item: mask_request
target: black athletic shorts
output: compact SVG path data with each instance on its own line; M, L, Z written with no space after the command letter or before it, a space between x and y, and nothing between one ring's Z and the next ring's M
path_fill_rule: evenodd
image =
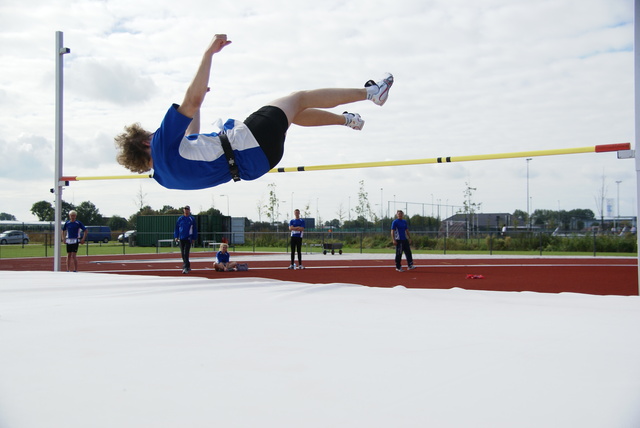
M244 122L259 144L268 159L271 168L274 168L280 161L284 152L284 143L288 126L288 120L285 114L280 108L272 106L264 106L249 116Z
M68 244L67 242L66 247L67 254L68 253L76 253L78 252L79 244L80 243Z

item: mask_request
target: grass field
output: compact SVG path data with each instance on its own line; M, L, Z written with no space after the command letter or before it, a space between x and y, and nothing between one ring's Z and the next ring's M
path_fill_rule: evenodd
M87 255L141 254L172 253L179 253L179 248L166 246L160 247L132 247L118 243L100 244L91 243L80 248L78 252L78 256ZM530 251L457 251L449 250L445 252L441 250L417 250L412 251L417 254L452 255L464 255L539 256L594 256L594 252L580 252ZM49 257L53 257L54 251L53 247L37 243L25 245L0 245L0 258ZM282 247L267 247L235 246L230 252L255 252L259 253L268 252L288 252L288 248ZM356 253L389 254L393 253L394 248L378 248L372 249L343 247L343 253ZM621 252L598 252L596 256L637 257L637 253ZM193 247L190 252L195 253L207 252L214 256L217 249ZM322 253L322 249L318 247L308 247L302 249L308 253ZM61 254L66 255L64 244L61 249Z

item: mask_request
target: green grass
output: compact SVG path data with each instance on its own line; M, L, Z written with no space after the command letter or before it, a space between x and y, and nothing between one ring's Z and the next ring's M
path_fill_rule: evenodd
M156 254L156 247L131 247L117 243L101 244L91 244L80 247L78 256L89 255L111 255L134 254ZM50 246L46 247L42 244L35 243L27 245L0 245L0 259L38 257L53 257L54 249ZM254 247L250 245L232 247L231 252L254 252L285 253L289 250L284 247ZM493 251L491 255L512 256L540 256L540 251ZM543 251L541 256L594 256L593 252L571 252ZM489 251L452 251L446 251L447 255L481 255L490 256ZM362 249L362 253L375 254L393 254L394 248L380 248ZM598 252L596 256L637 257L637 253L619 252ZM172 253L179 254L179 248L175 247L165 246L158 248L158 253ZM427 254L440 255L445 254L442 250L414 250L413 254ZM204 249L200 247L196 247L191 250L193 254L205 252L213 255L218 249ZM343 253L361 253L361 248L343 247ZM322 254L322 247L312 247L310 253ZM65 245L61 246L61 254L66 255ZM309 249L303 247L303 252Z

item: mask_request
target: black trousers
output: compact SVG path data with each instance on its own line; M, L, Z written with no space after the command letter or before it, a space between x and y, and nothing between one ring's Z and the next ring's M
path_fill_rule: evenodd
M183 262L183 269L190 269L190 265L189 256L191 245L191 240L189 239L180 239L180 249Z
M297 251L299 264L301 264L301 255L302 241L302 237L298 236L292 236L291 239L291 264L294 264L295 254L296 250Z
M400 269L401 265L402 253L404 252L409 266L413 266L413 261L411 249L409 243L409 241L405 239L406 240L396 240L397 244L396 245L396 256L395 258L396 268Z

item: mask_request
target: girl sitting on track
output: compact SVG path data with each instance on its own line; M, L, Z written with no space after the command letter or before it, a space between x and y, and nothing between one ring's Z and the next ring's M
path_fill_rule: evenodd
M221 272L224 271L236 271L237 262L230 262L230 255L228 252L228 243L222 243L219 248L219 250L216 256L216 260L214 263L214 269Z

